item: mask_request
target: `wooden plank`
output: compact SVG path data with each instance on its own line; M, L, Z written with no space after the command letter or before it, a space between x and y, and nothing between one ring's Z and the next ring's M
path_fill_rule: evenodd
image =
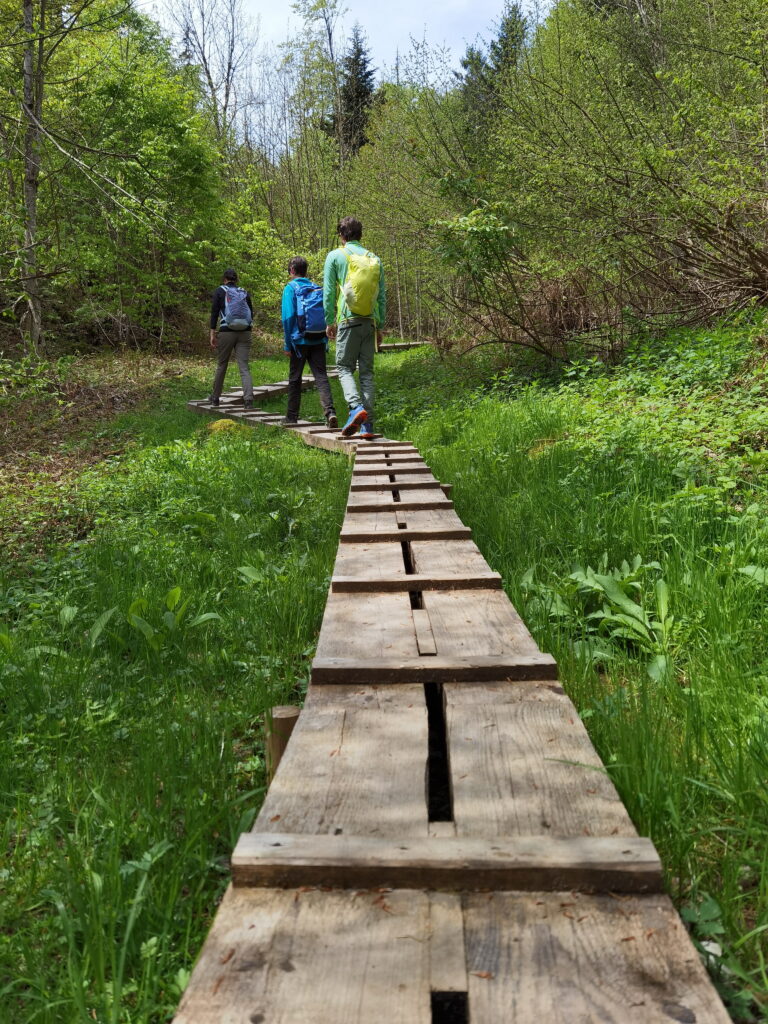
M301 714L254 825L254 831L369 836L427 837L428 813L423 783L428 747L427 719L423 693L417 702L409 689L400 702L383 707L330 706Z
M467 538L471 536L471 529L464 527L455 527L443 529L422 530L396 529L385 532L369 533L363 530L348 529L344 527L340 535L341 543L355 542L361 540L367 543L410 540L434 540L441 539L446 540Z
M466 956L464 947L463 920L463 913L460 896L453 893L440 893L432 892L429 899L429 920L430 940L429 944L430 966L430 985L433 992L467 992L467 983Z
M230 889L224 897L173 1024L308 1024L319 1021L365 1024L382 1021L430 1024L430 899L426 893L403 892L379 893Z
M406 451L400 452L393 450L391 454L371 453L369 446L361 449L356 460L356 465L382 465L407 464L424 461L422 456L415 450L410 452Z
M353 478L350 488L351 492L386 491L404 491L420 489L429 489L442 488L440 482L430 475L421 474L418 479L399 479L396 474L391 474L392 479L384 475L369 481L358 481Z
M358 456L353 471L353 478L375 476L393 472L398 475L421 474L430 472L429 468L425 462L399 462L395 464L366 462Z
M412 609L413 618L416 632L417 643L420 656L432 656L437 654L437 650L433 633L431 627L428 612L422 608Z
M329 593L317 646L317 658L338 657L340 651L358 663L367 659L416 658L418 652L409 596L404 593L346 594ZM374 683L378 680L360 679L361 683Z
M447 657L497 656L503 658L521 654L536 655L538 647L516 611L503 591L487 589L467 594L457 592L424 590L423 605L428 612L439 655Z
M550 693L545 699L524 699L517 703L457 705L446 702L445 714L454 818L458 835L482 837L544 835L550 837L605 836L635 836L636 831L569 698Z
M560 682L548 680L531 680L516 682L491 682L467 684L461 683L447 683L442 687L445 707L467 705L503 703L518 704L525 701L560 702L566 695Z
M553 658L546 654L501 658L446 658L441 656L421 658L361 658L320 656L320 648L312 664L311 677L313 683L354 684L432 682L481 682L507 679L514 680L557 678L557 667Z
M285 833L250 833L242 834L233 853L231 865L233 885L277 888L312 886L353 889L383 887L456 891L486 890L511 891L661 892L662 883L661 864L651 840L639 838L553 838L546 836L483 838L377 838L343 835L308 836Z
M497 588L501 588L501 578L498 573L488 572L469 575L433 573L429 575L413 574L407 575L379 576L369 569L368 578L357 576L333 576L331 582L331 592L336 593L352 593L376 591L381 592L398 592L402 591L417 592L429 590L454 590L458 591ZM385 545L377 544L370 550L383 549ZM346 551L350 546L346 544L342 550Z
M363 494L349 493L346 510L348 513L369 512L404 511L434 509L440 510L453 508L453 503L439 491L419 491L406 491L401 494L399 501L393 501L391 492L381 491Z
M457 572L470 573L491 571L488 564L476 544L471 540L456 540L451 542L433 541L412 542L411 548L414 570L418 573L444 573Z
M334 570L334 576L351 579L359 579L366 583L372 579L390 580L406 576L406 571L401 543L395 542L389 544L379 543L372 544L354 543L339 545ZM361 589L366 590L374 589L366 585ZM389 587L398 590L403 588Z
M331 684L322 686L309 685L303 708L321 711L340 707L347 708L377 710L401 710L415 707L421 709L424 704L424 693L422 685L416 684L393 687L386 685L378 685L353 687L344 685L337 686Z
M730 1019L717 996L700 959L668 897L657 895L625 897L619 900L606 895L498 893L463 897L471 1024L499 1024L506 1021L522 1024L599 1022L603 1024L671 1024L690 1021L699 1024L729 1024Z

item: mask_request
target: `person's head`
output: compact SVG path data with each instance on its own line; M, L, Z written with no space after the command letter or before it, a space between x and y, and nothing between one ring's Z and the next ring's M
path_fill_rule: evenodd
M302 277L306 277L308 268L307 260L300 256L293 256L289 262L288 269L290 276L295 278Z
M229 284L236 285L238 281L238 276L237 271L231 268L227 268L223 273L222 277L225 284Z
M363 227L361 222L356 217L348 216L340 220L337 227L337 232L344 242L353 240L357 241L361 240Z

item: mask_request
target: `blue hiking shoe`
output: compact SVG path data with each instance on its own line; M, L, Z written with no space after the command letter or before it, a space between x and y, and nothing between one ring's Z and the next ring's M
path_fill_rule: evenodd
M361 424L359 432L359 436L364 439L372 440L374 436L374 432L372 424L368 419Z
M353 435L358 427L367 419L367 413L364 407L361 405L350 410L349 417L341 432L343 437L349 437Z

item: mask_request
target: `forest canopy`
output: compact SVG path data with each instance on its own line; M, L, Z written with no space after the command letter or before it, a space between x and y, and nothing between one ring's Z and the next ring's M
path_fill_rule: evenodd
M340 215L353 210L366 224L366 242L383 256L391 284L388 320L399 333L451 345L500 341L566 361L577 352L616 353L628 335L697 322L767 301L768 289L766 234L766 79L768 75L768 3L764 0L557 0L538 21L508 0L488 38L470 45L458 68L428 43L413 44L391 71L379 76L363 24L342 34L340 0L298 1L303 30L279 48L261 46L239 0L173 0L165 27L148 18L132 0L79 0L75 3L0 0L0 192L0 348L44 352L62 343L167 345L187 336L222 265L240 266L267 322L272 322L287 257L301 251L316 274Z

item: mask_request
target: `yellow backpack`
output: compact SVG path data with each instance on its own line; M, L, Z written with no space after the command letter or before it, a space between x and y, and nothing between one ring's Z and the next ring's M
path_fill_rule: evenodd
M348 265L346 279L341 289L345 301L351 313L358 316L368 317L372 315L379 292L381 272L381 263L378 257L370 252L361 253L345 250Z

